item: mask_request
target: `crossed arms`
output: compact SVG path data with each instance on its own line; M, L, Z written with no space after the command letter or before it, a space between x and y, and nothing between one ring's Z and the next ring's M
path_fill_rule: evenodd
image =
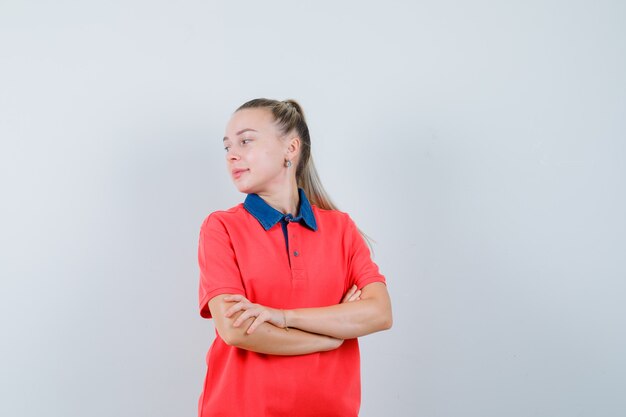
M212 298L208 304L217 331L221 338L229 345L260 353L279 355L298 355L331 350L340 346L345 339L350 339L387 329L392 326L391 304L385 283L375 282L366 285L360 290L354 287L349 290L340 304L324 307L281 310L252 303L241 295L223 294Z

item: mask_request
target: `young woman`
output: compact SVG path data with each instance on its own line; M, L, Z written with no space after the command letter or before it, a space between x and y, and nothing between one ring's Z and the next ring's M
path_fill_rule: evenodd
M235 416L242 417L353 417L358 415L360 404L360 361L357 337L390 328L392 324L391 305L384 277L372 259L364 238L349 215L336 209L323 189L312 160L309 132L302 110L297 102L255 99L240 106L228 123L223 141L228 172L238 190L247 195L244 202L227 210L213 212L203 222L200 232L198 257L200 270L199 306L201 316L214 319L216 337L207 354L207 373L199 403L199 417Z

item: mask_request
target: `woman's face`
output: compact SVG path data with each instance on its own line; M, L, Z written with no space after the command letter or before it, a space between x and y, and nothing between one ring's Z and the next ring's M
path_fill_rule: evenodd
M263 109L255 109L245 109L235 112L227 125L224 140L228 173L239 191L243 193L262 193L274 190L280 189L288 184L288 172L284 165L285 159L289 157L286 143L280 138L281 134L276 125L270 111Z

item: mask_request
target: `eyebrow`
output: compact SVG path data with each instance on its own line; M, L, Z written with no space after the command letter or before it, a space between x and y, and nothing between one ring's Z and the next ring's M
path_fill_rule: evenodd
M250 128L246 128L241 130L236 133L236 136L238 136L245 132L249 131L258 132L255 130ZM230 139L229 138L225 136L223 139L223 143L224 142Z

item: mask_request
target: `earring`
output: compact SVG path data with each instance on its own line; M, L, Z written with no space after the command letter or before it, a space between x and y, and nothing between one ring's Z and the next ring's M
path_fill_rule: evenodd
M290 160L286 160L285 167L291 167L292 164Z

